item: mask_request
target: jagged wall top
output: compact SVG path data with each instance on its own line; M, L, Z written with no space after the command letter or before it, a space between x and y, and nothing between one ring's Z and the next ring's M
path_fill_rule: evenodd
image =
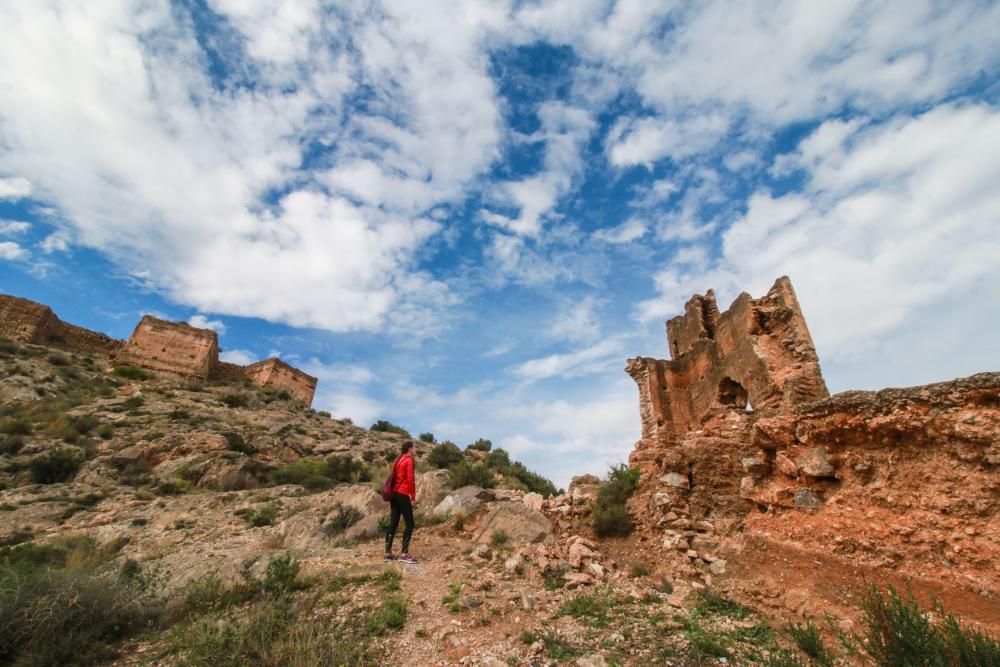
M21 342L45 345L59 345L74 351L103 355L115 361L136 364L153 370L202 379L223 379L248 378L257 385L285 388L297 399L311 406L317 383L317 379L275 358L242 367L220 361L217 335L213 330L193 327L185 323L170 322L148 315L144 316L126 342L61 321L48 306L23 298L0 294L0 336Z
M702 418L714 407L726 406L751 409L767 414L790 411L797 405L829 396L813 343L789 277L780 277L764 297L755 300L743 292L724 313L719 312L713 291L693 296L685 306L685 314L671 319L666 325L671 361L640 357L629 360L626 370L639 385L643 440L666 444L700 424Z

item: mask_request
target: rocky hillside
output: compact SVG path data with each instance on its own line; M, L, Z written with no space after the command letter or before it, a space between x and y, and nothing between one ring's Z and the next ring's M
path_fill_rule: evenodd
M370 431L302 407L287 395L240 384L194 384L49 348L3 343L0 347L0 664L229 665L641 665L889 665L915 641L945 661L906 664L998 665L1000 644L978 632L996 630L996 431L1000 379L994 375L896 393L842 395L801 408L792 419L768 419L730 407L718 407L677 445L641 447L634 466L614 469L605 478L579 477L564 494L483 439L465 450L426 434L418 443L416 566L382 560L387 507L375 489L406 435L385 422ZM946 605L929 618L906 593L885 592L885 584ZM948 662L959 646L972 658Z

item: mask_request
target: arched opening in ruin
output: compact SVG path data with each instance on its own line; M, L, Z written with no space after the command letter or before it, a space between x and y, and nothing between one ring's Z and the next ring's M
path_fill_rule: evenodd
M749 405L749 399L747 390L738 382L726 376L720 383L717 400L719 404L728 407L733 407L742 410L746 410Z

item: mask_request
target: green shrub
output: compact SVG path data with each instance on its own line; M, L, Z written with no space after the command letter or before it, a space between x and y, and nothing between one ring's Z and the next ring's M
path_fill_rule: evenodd
M298 578L301 568L300 563L289 555L271 558L266 567L263 578L260 583L261 588L266 594L279 595L304 588L306 584Z
M243 508L235 511L234 514L244 519L249 527L260 527L273 525L274 521L277 517L281 509L278 504L272 502L262 507L256 508Z
M449 469L449 475L448 482L451 487L457 489L464 486L473 485L485 488L492 488L496 486L496 479L492 471L484 465L472 465L465 461L462 461Z
M466 449L471 450L486 452L490 452L492 448L493 444L489 439L478 438L473 444L468 445Z
M222 403L231 408L245 408L249 406L250 400L249 395L242 393L231 393L224 395L221 399Z
M627 510L627 503L638 484L640 473L638 469L633 469L624 463L611 468L606 478L601 484L592 510L595 532L601 537L629 535L632 529L632 522Z
M113 375L127 379L134 380L147 380L151 377L150 373L137 366L124 364L122 365L117 365L113 368L112 373Z
M401 596L387 596L383 601L381 607L375 611L368 623L368 633L372 636L379 636L383 634L389 629L399 629L404 626L407 616L407 600Z
M509 534L501 530L496 530L491 534L490 541L492 546L496 549L504 547L509 543Z
M18 559L13 563L7 553L7 566L0 568L0 663L24 666L71 665L88 665L108 662L116 656L113 644L157 625L162 612L162 606L148 591L137 585L144 580L140 577L101 575L89 567L61 570L66 554L53 547L25 549L26 545L17 549L42 560Z
M100 438L104 440L108 440L112 438L114 434L115 430L113 424L105 424L98 429L97 433Z
M921 612L916 601L909 592L903 596L890 585L884 593L874 585L869 587L862 601L863 618L867 651L880 667L952 667L976 667L1000 664L1000 641L982 632L964 626L952 615L938 608L942 619L937 625L932 624L928 616Z
M29 419L23 417L19 418L6 419L0 427L0 433L8 435L29 435L32 430L32 424Z
M256 453L256 448L249 444L244 440L243 436L235 432L226 432L222 434L226 441L229 450L239 452L251 456Z
M348 665L366 667L381 664L380 653L368 642L358 621L338 623L336 632L331 632L328 619L313 615L308 607L299 612L286 597L266 599L236 613L206 615L192 623L178 625L169 635L168 650L178 658L174 663L186 667L243 667L247 665L265 665L275 667L302 667L316 665Z
M428 455L427 460L428 464L439 469L447 469L465 460L460 449L454 443L448 442L444 442L431 449Z
M185 421L190 419L191 415L187 410L179 408L175 408L168 414L168 418L173 421Z
M335 455L321 461L302 459L281 467L271 472L269 476L271 483L276 485L291 484L299 485L313 491L326 489L340 483L361 483L371 481L370 473L363 463L347 455Z
M600 589L592 593L579 594L563 603L556 612L558 616L571 616L592 627L605 627L608 623L608 610L616 604L617 600L609 589Z
M69 448L60 448L32 459L29 464L32 481L39 484L51 484L65 481L73 477L81 467L82 459L77 450Z
M490 451L484 459L483 462L485 466L495 469L507 469L512 463L508 452L501 448L497 448L497 449Z
M410 437L410 433L405 429L386 420L379 420L372 424L369 430L375 432L382 432L398 434L406 437Z
M722 596L708 588L705 588L698 591L697 596L697 609L702 612L712 614L724 616L740 620L748 618L751 612L745 607Z
M435 443L435 438L434 434L429 432L424 432L426 433L421 433L418 437L419 440L426 443Z
M15 455L23 448L25 441L23 437L19 435L7 435L0 438L0 454Z
M57 352L49 355L48 360L49 363L55 366L67 366L70 362L69 358L68 358L63 354Z
M692 654L699 664L706 658L724 658L729 656L729 642L724 634L705 627L699 622L695 614L686 619L684 626L684 636L690 645Z
M356 523L363 518L363 514L358 510L351 506L346 506L340 503L335 503L332 514L327 522L322 525L322 529L329 538L343 533Z
M787 631L800 650L810 658L813 665L820 667L833 667L836 662L827 649L818 628L809 620L806 625L792 624L787 627Z

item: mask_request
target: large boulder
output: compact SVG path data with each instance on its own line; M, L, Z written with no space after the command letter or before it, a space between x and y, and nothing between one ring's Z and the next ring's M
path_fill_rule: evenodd
M553 528L548 518L543 514L526 506L522 502L510 501L496 504L484 517L474 538L476 542L485 543L490 541L494 533L501 532L506 534L509 542L518 544L542 542L550 533Z
M417 498L420 505L424 507L436 507L448 494L447 484L449 475L447 470L435 470L416 475L416 486Z
M381 494L377 492L369 484L357 484L346 486L340 486L324 494L328 499L328 505L331 510L339 503L340 505L352 507L365 516L372 514L383 514L388 512L388 504L382 499Z
M574 505L575 504L589 502L596 498L600 483L600 479L592 474L587 474L578 476L572 478L569 486L568 493Z
M471 515L481 507L483 503L494 500L495 495L492 491L476 486L465 486L447 495L434 509L434 513L443 516L449 516L456 514Z

